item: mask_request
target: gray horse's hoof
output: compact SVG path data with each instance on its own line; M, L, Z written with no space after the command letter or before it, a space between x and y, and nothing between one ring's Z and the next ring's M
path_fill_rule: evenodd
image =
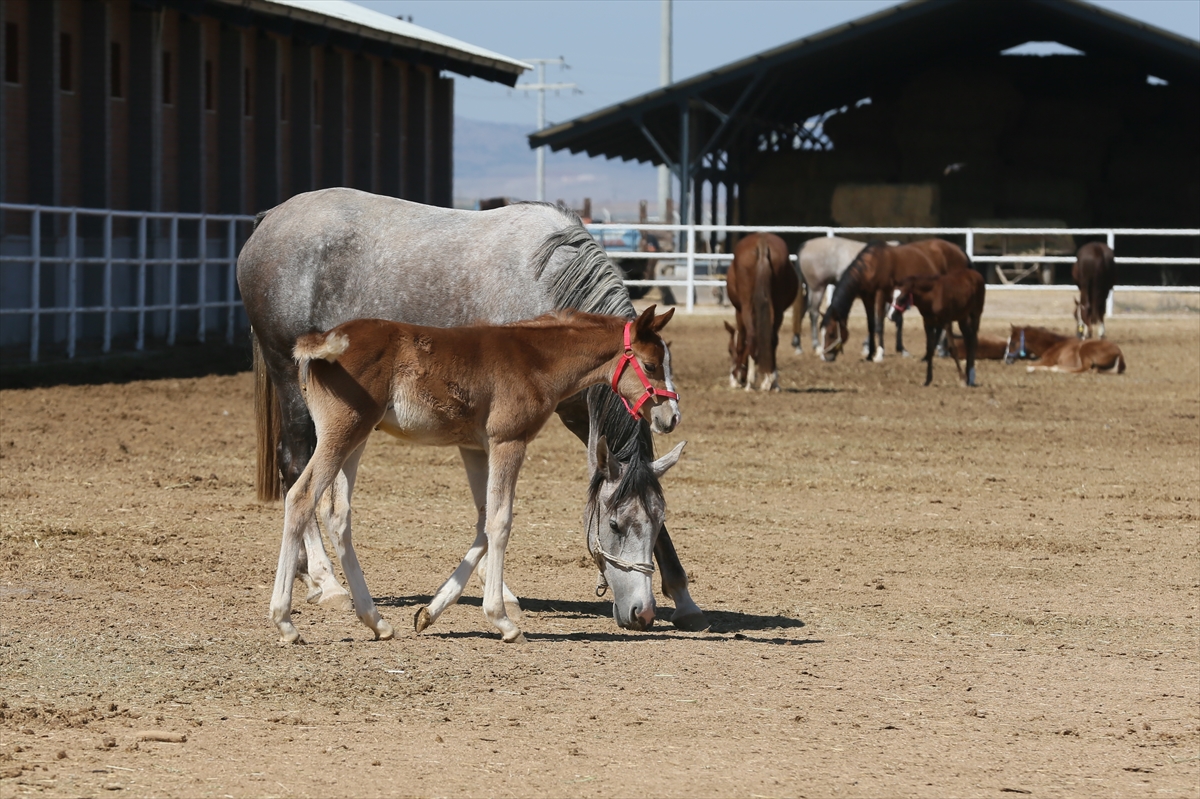
M673 616L671 620L672 625L680 630L690 632L702 632L710 629L710 624L706 616L701 612L679 616Z
M503 642L509 644L517 644L521 645L529 643L523 633L518 633L514 638L502 638Z

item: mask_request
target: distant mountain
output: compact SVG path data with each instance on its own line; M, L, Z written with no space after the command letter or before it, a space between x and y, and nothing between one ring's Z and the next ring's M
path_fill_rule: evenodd
M536 153L528 145L527 136L533 128L521 125L487 122L456 117L454 136L454 198L457 207L471 207L479 199L504 196L526 200L535 198ZM656 170L652 165L576 155L564 152L548 152L546 162L546 200L562 200L572 208L581 208L585 197L591 197L594 218L601 219L606 207L613 218L623 220L636 219L638 200L649 200L651 216L656 213L657 193Z

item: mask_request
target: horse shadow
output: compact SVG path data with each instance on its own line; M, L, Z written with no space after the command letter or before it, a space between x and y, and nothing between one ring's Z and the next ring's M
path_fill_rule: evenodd
M711 624L703 635L781 645L823 644L823 640L752 636L746 633L805 628L806 624L802 619L777 614L765 615L723 610L706 610L705 614ZM570 619L612 619L611 602L602 600L588 601L520 597L522 612L546 615L551 618ZM657 631L675 632L669 621L659 621L648 633L624 632L525 633L528 638L550 640L627 641L653 640ZM378 596L376 604L382 607L415 609L432 602L432 595ZM445 632L436 634L446 638L494 638L494 631L481 631L475 632ZM462 596L457 604L482 608L482 598L477 596ZM664 618L670 615L664 611Z

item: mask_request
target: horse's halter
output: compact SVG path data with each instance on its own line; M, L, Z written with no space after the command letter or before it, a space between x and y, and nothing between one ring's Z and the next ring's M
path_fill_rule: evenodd
M902 314L912 307L913 301L911 292L898 298L892 303L892 310L897 314Z
M588 551L599 571L599 579L595 591L597 597L603 597L609 587L604 571L606 563L626 571L634 571L648 575L652 574L655 570L653 562L641 563L626 561L605 551L600 542L600 512L592 514L595 521L594 525L589 524L588 528L587 545ZM592 532L594 526L595 532L595 547L592 546Z
M1020 359L1024 359L1028 357L1025 347L1025 329L1021 327L1020 334L1020 348L1018 353L1012 353L1011 350L1006 350L1005 358L1005 362L1010 364Z
M631 329L633 322L626 322L623 337L624 351L614 373L611 383L612 391L617 392L629 413L636 419L640 418L639 411L647 400L658 397L665 399L678 399L678 394L664 389L657 389L650 383L632 350L631 343ZM630 364L645 390L635 404L631 405L625 397L619 394L618 386L620 378L626 366Z

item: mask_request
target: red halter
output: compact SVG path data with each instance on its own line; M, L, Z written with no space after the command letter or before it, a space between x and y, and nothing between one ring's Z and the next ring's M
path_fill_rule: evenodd
M614 392L618 392L618 384L621 376L627 364L632 364L633 369L646 390L632 407L628 400L621 396L622 401L627 409L634 418L639 418L639 410L647 400L656 397L661 397L665 399L678 399L678 394L664 389L657 389L650 383L634 355L632 350L630 333L633 322L626 322L624 329L624 353L614 373L611 384Z

